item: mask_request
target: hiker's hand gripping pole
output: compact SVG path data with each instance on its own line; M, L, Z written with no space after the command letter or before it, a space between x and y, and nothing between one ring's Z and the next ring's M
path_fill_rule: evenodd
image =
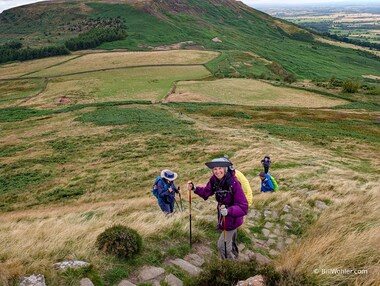
M223 220L224 239L224 245L225 255L225 259L227 259L227 250L226 233L226 217L228 213L228 209L224 206L226 205L222 205L220 208L220 212L222 216Z

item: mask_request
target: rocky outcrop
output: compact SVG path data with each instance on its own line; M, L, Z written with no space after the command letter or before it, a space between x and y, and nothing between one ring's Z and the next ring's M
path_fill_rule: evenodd
M64 270L68 268L75 268L86 267L90 265L90 263L82 261L77 261L71 260L73 261L64 261L56 263L52 266L57 269Z
M265 286L265 280L263 276L261 275L256 275L256 276L246 279L248 280L243 281L239 281L237 284L237 286Z
M45 281L44 275L40 274L35 274L21 278L19 285L22 286L46 286Z
M216 37L211 40L216 43L221 43L222 41L217 37Z
M94 286L94 285L90 279L88 278L84 278L80 280L80 286Z

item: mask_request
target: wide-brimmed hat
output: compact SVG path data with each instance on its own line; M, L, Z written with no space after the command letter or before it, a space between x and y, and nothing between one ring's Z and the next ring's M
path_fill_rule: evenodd
M177 173L174 172L168 169L165 169L161 171L161 177L166 179L170 181L174 181L177 177L178 176Z
M213 169L215 167L229 167L233 165L227 158L221 157L223 158L217 158L212 160L212 161L205 163L205 164L208 168Z

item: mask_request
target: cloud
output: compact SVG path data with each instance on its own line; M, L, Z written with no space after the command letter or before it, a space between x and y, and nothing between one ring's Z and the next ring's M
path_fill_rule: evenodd
M45 1L47 0L33 0L35 1L27 0L15 0L17 1L11 0L0 0L0 13L5 10L15 7L28 4L38 2Z
M279 4L288 5L315 3L323 3L338 2L342 2L346 1L347 3L347 0L290 0L286 1L276 0L242 0L242 2L250 6L261 5Z

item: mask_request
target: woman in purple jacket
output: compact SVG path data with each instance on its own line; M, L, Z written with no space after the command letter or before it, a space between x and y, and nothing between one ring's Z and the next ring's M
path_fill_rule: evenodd
M218 249L221 259L237 259L239 254L239 253L236 241L237 235L237 228L244 222L244 217L248 211L248 203L241 186L240 182L236 179L234 170L227 168L233 165L227 158L218 158L206 163L206 166L212 169L212 175L209 181L205 187L195 187L192 182L187 183L189 191L194 190L194 192L205 200L214 194L218 204L217 208L218 216L218 229L222 231L221 235L218 241ZM226 229L226 249L225 249L223 229Z

